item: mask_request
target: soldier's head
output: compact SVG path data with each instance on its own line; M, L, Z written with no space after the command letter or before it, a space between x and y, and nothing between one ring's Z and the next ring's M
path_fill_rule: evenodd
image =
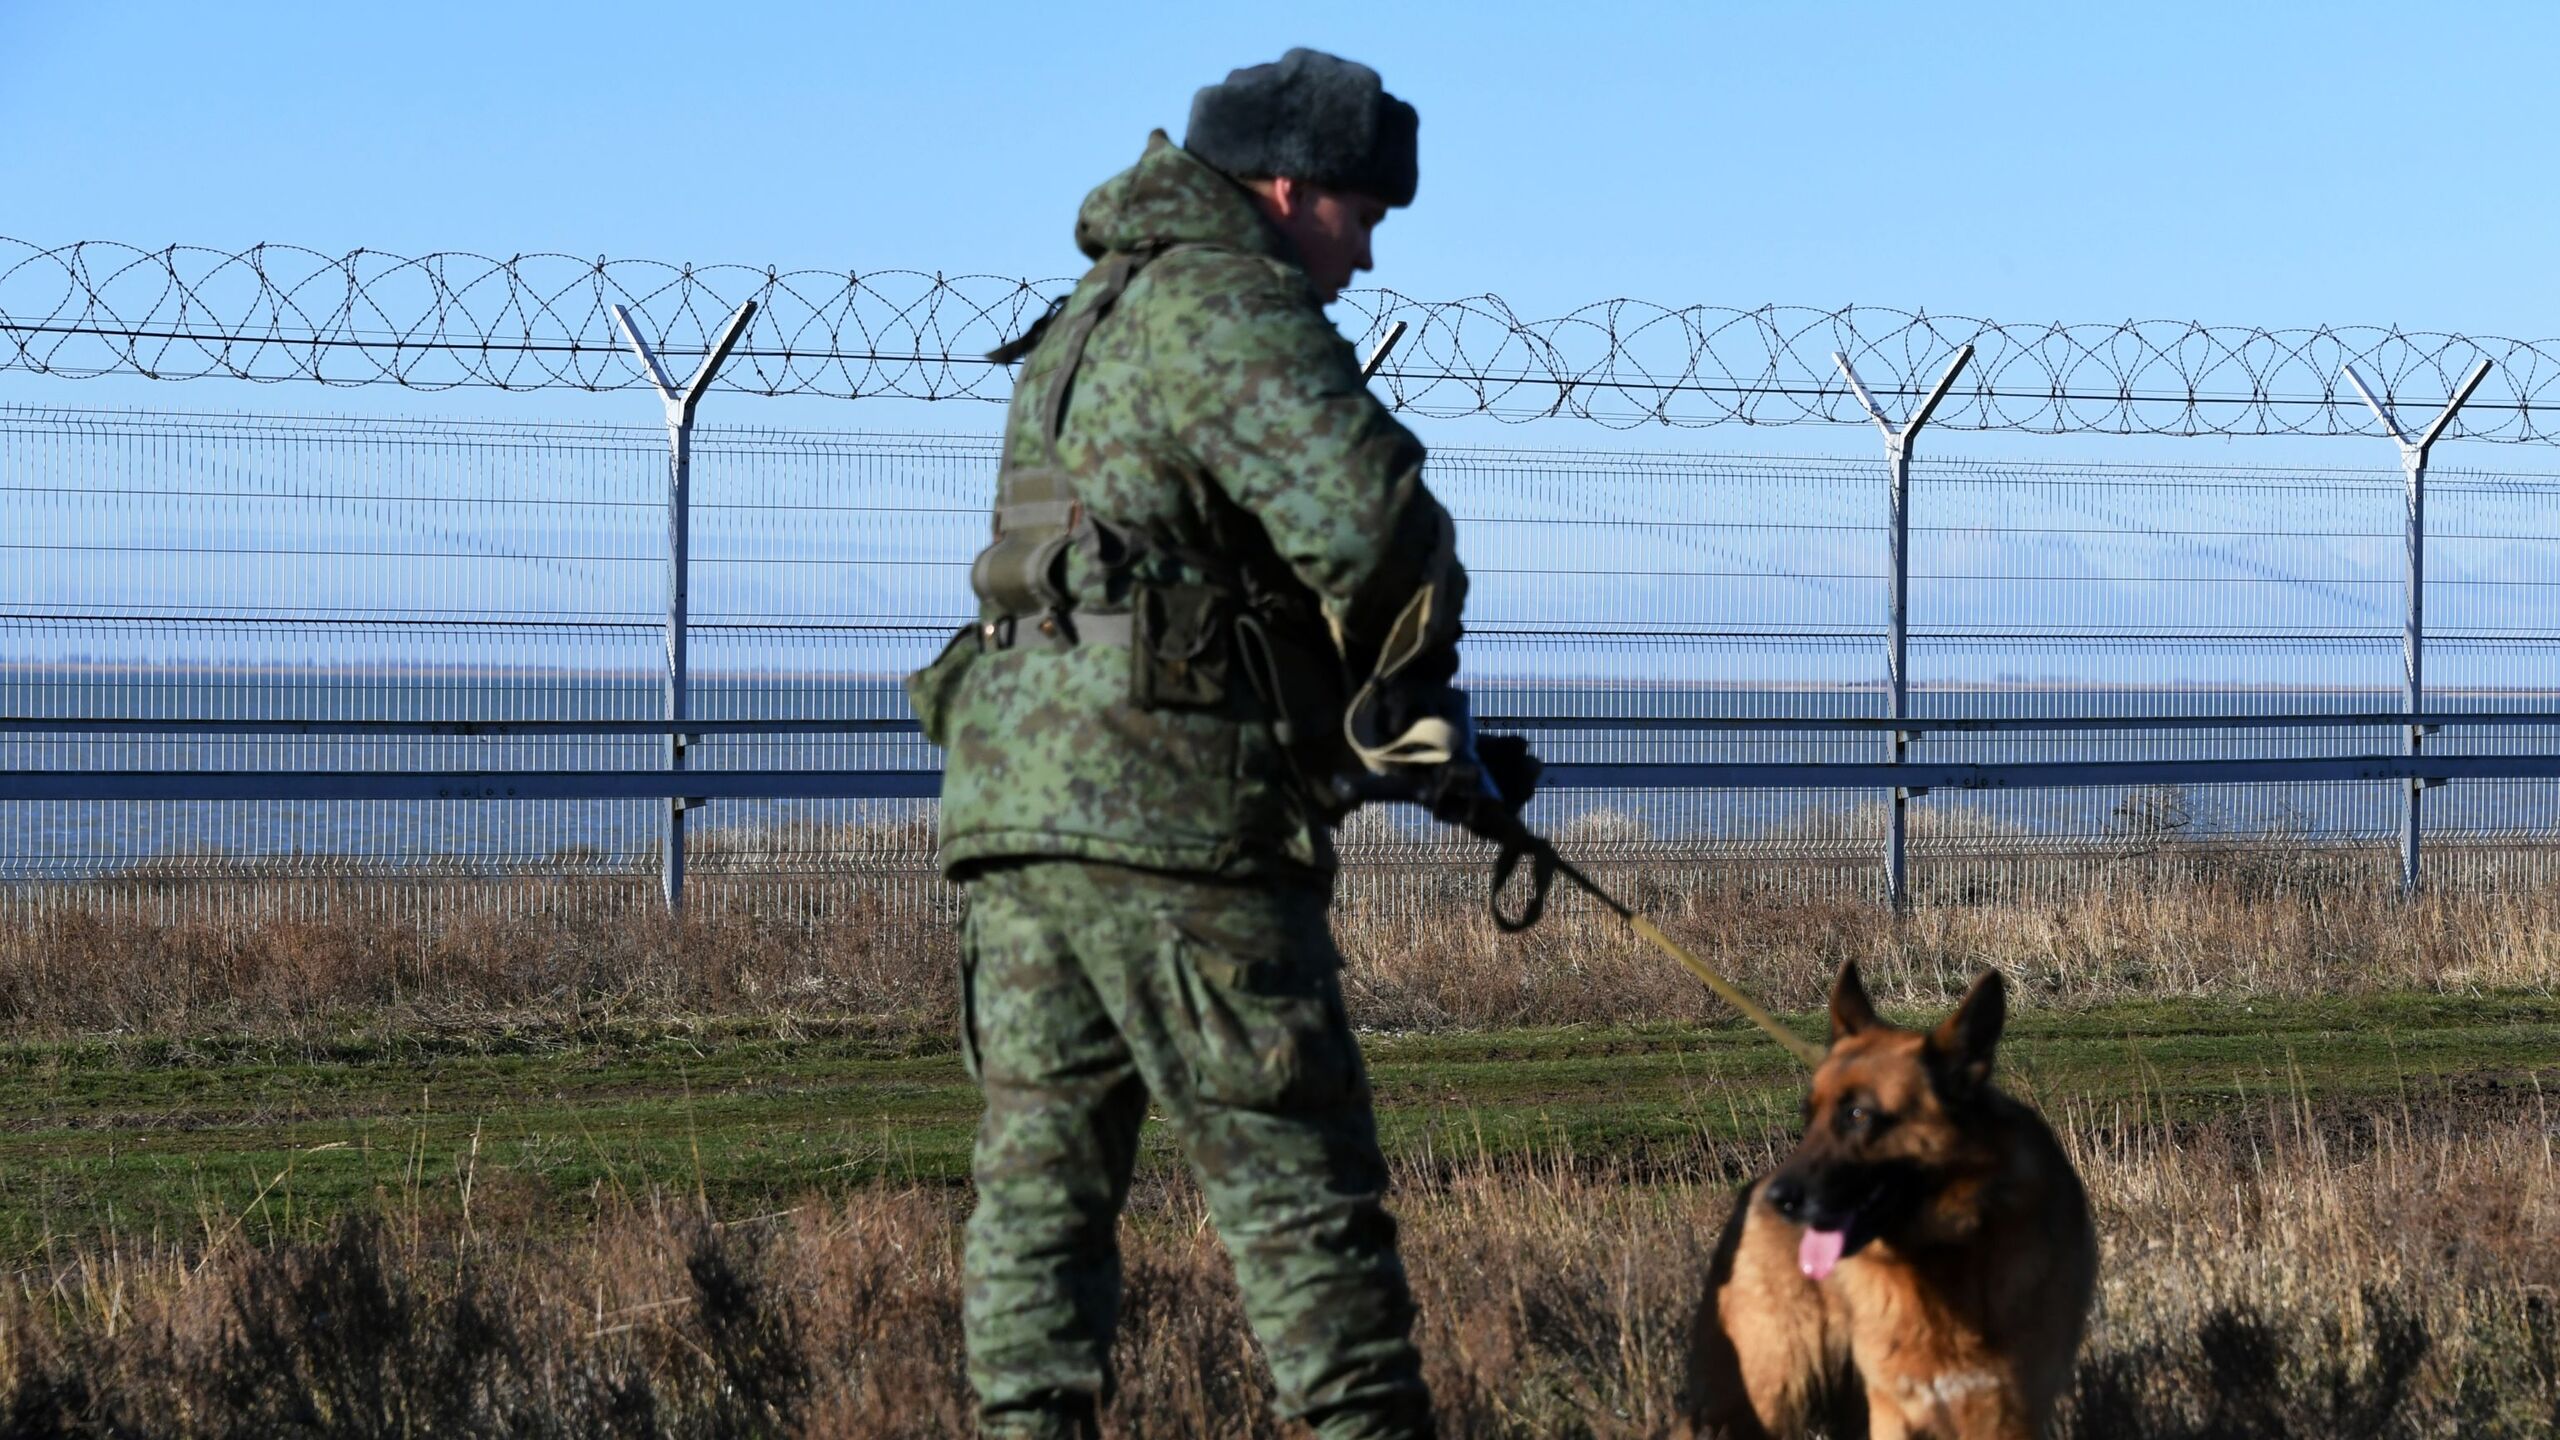
M1196 94L1184 146L1203 161L1246 185L1266 219L1293 243L1316 291L1329 303L1356 273L1372 268L1370 234L1390 209L1410 204L1417 188L1417 114L1411 105L1386 92L1374 69L1302 47L1288 52L1279 62L1240 69Z

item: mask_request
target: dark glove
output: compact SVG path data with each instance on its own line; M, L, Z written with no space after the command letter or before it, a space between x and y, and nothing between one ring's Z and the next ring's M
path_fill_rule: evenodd
M1436 818L1498 843L1507 842L1519 833L1519 813L1534 793L1543 767L1522 736L1492 736L1476 739L1469 752L1434 768L1423 778L1421 798Z
M1534 795L1543 772L1543 763L1531 750L1526 738L1514 735L1479 737L1477 744L1478 761L1505 808L1516 817Z

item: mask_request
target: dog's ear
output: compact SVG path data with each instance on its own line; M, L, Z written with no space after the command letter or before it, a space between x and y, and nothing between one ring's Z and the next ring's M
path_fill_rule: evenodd
M1830 1002L1831 1040L1835 1042L1876 1026L1879 1022L1854 961L1844 963L1837 977Z
M2006 1019L2005 980L1997 970L1986 972L1975 981L1957 1010L1931 1032L1927 1048L1940 1076L1952 1093L1969 1093L1987 1081L1993 1068L1994 1052Z

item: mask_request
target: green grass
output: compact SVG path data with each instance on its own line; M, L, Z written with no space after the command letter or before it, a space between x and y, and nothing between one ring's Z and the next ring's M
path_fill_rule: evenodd
M309 1237L348 1209L369 1207L514 1228L575 1223L603 1201L700 1190L731 1215L868 1180L947 1185L964 1179L978 1100L948 1045L864 1025L740 1021L677 1026L599 1025L385 1033L354 1027L332 1038L85 1039L0 1046L0 1247L19 1260L65 1238ZM2331 1103L2469 1095L2495 1086L2560 1087L2560 998L2403 994L2303 1001L2151 1001L2017 1014L2002 1053L2008 1084L2050 1107L2174 1124L2268 1101ZM1598 1163L1694 1158L1699 1136L1767 1138L1790 1128L1802 1075L1778 1048L1737 1024L1369 1037L1367 1045L1388 1147L1400 1156L1559 1153ZM1170 1135L1150 1125L1147 1164L1171 1163Z

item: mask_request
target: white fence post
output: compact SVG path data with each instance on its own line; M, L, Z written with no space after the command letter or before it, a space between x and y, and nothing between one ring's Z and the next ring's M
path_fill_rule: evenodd
M2425 477L2431 447L2491 370L2491 361L2482 358L2423 432L2414 441L2399 427L2395 415L2374 393L2350 362L2341 370L2398 446L2405 479L2405 612L2404 617L2405 755L2419 755L2424 733L2431 728L2421 722L2423 712ZM2413 776L2405 781L2402 829L2402 891L2413 896L2420 887L2421 839L2421 795L2432 782Z
M611 307L617 322L663 402L669 434L670 470L668 497L668 577L665 643L665 719L678 723L688 719L687 660L690 459L693 420L701 395L731 352L758 307L751 299L733 313L692 375L680 388L674 384L622 304ZM670 914L682 913L686 810L708 802L679 795L669 800L662 829L662 893ZM688 735L672 731L666 738L667 769L685 770Z
M1856 375L1846 355L1835 351L1831 357L1863 408L1885 437L1890 477L1888 643L1889 718L1899 721L1909 717L1907 664L1909 483L1913 443L1969 360L1975 348L1969 343L1960 347L1926 397L1900 427L1888 419ZM1907 848L1907 803L1910 796L1927 793L1925 788L1897 787L1892 791L1885 858L1888 900L1897 912L1908 905ZM1903 763L1911 732L1898 728L1889 731L1889 760L1894 764Z
M1393 322L1360 368L1360 374L1364 383L1372 380L1408 329L1408 323L1400 319Z

